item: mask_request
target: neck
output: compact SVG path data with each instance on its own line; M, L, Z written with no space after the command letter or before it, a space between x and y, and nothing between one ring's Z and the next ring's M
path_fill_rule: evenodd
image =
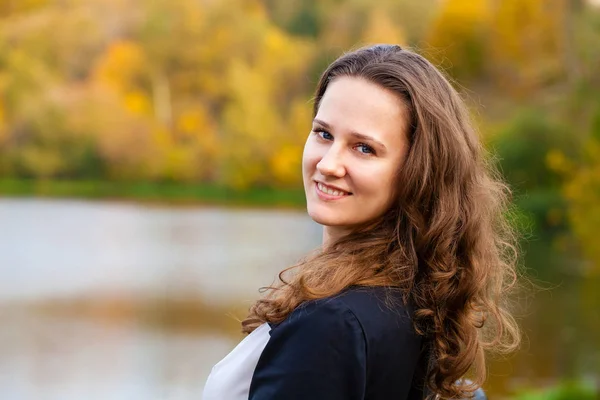
M344 236L351 232L349 229L344 227L328 226L323 226L323 248L327 247Z

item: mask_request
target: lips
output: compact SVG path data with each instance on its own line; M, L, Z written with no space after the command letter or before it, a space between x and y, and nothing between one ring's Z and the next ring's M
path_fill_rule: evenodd
M350 193L344 191L324 184L320 182L317 182L317 186L319 190L327 194L335 196L340 196L349 195Z
M315 188L318 196L323 200L335 200L350 196L352 193L344 191L338 188L326 185L320 182L315 182Z

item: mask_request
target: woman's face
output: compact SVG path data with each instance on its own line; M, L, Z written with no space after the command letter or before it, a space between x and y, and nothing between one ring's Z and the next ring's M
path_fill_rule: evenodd
M408 149L406 107L396 94L366 80L355 77L339 77L330 82L323 97L310 134L305 145L303 157L303 178L307 202L308 213L314 221L327 227L346 230L363 223L367 223L383 215L393 203L395 192L394 187L396 174L403 162Z

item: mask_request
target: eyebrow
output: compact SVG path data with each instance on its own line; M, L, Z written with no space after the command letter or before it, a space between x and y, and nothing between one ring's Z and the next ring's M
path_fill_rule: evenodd
M355 131L351 131L350 134L354 137L360 140L373 142L379 146L384 150L387 150L385 145L381 142L372 137ZM316 118L312 121L318 124L323 126L325 129L332 130L332 126L327 123L326 122Z

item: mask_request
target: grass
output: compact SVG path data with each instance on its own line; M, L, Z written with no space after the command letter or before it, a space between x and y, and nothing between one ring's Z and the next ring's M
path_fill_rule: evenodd
M223 186L207 184L192 184L165 182L125 182L90 180L30 180L0 179L0 196L25 196L67 198L102 199L132 200L150 202L239 206L278 207L301 208L305 205L303 189L254 188L246 190L236 190Z
M593 383L589 382L588 383L580 381L565 381L555 386L544 389L537 389L525 390L515 397L514 400L595 400L600 398L600 392L595 388Z

